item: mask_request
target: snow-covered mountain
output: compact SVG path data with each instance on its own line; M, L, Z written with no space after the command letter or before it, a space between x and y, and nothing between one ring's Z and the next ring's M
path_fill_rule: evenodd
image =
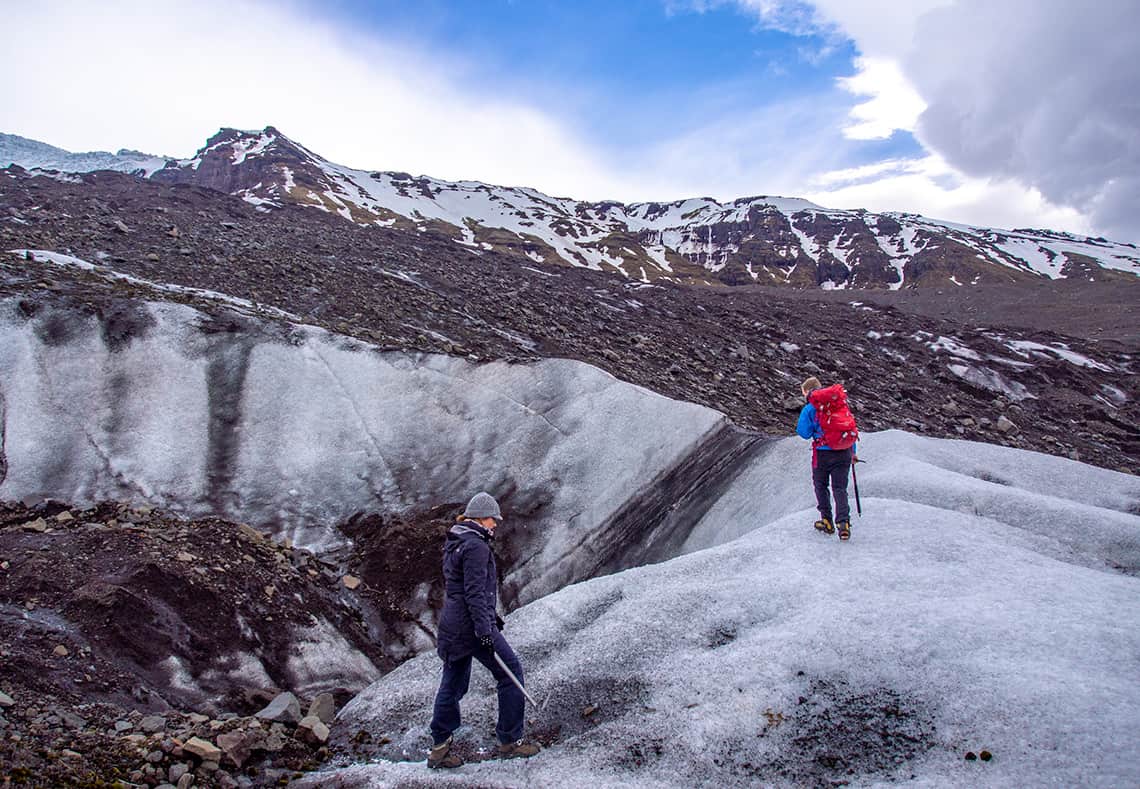
M191 159L171 161L145 175L162 182L195 184L237 195L267 211L290 203L314 206L359 224L439 231L473 250L493 250L541 264L568 265L615 271L633 279L733 285L780 284L807 287L896 288L935 284L958 286L1065 278L1099 280L1140 275L1140 250L1134 245L1043 230L996 230L938 221L911 214L826 209L803 199L766 196L741 198L725 204L705 197L667 203L588 202L548 196L533 189L495 186L473 181L451 182L403 173L358 170L332 163L269 127L257 133L223 128ZM7 157L23 166L87 169L79 160L46 165L47 156L20 158L18 144Z
M148 176L167 165L169 158L151 155L123 148L116 153L101 151L74 153L40 142L14 135L0 133L0 168L15 164L28 169L56 170L63 172L86 172L98 170L110 170Z

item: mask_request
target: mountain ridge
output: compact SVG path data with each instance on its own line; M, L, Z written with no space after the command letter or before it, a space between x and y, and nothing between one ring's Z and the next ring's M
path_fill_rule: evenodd
M1106 281L1140 278L1140 250L1133 245L1049 230L997 230L935 220L909 213L824 208L804 199L759 195L722 203L707 197L665 202L582 201L550 196L529 187L499 187L476 181L451 182L404 172L359 170L334 164L270 126L258 132L223 127L191 159L169 160L152 171L117 168L168 184L193 184L236 195L266 212L291 204L312 206L361 225L438 231L475 252L495 251L511 255L521 263L581 267L618 273L629 279L719 286L760 285L894 290L935 285L956 287L1060 279ZM0 140L0 164L15 157L4 148L12 135Z

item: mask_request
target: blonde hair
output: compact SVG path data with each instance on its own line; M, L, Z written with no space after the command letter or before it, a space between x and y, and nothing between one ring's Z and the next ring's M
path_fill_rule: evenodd
M813 390L823 388L820 380L816 377L813 376L806 379L801 386L801 391L805 396Z

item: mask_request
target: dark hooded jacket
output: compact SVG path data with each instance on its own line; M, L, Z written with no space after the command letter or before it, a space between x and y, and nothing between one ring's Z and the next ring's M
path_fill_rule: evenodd
M490 546L491 533L477 523L465 520L453 525L447 535L443 552L443 571L446 597L439 625L436 651L443 660L448 661L471 655L479 646L479 637L494 634L496 630L497 570L495 558Z

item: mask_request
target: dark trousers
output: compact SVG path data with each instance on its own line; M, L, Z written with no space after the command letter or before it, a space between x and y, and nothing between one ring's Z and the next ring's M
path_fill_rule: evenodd
M497 682L498 702L498 718L496 733L500 743L511 743L523 737L525 697L496 661L490 651L480 646L473 654L445 662L440 685L435 700L432 720L430 727L434 745L442 744L461 725L460 702L468 689L473 658L478 660L490 671ZM494 637L496 650L505 663L520 682L525 682L521 663L501 633L495 632Z
M849 521L850 513L847 489L853 455L853 449L849 448L844 450L814 450L812 475L818 510L822 519L832 520L831 498L834 494L836 522Z

